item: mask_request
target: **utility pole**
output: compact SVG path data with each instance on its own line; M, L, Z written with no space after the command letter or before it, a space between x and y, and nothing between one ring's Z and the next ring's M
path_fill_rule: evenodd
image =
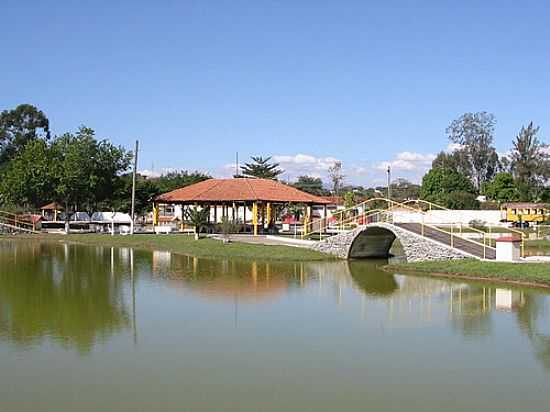
M391 199L391 167L392 166L388 165L387 172L388 180L388 184L387 193L388 199L392 200Z
M235 172L235 177L239 177L239 155L237 151L236 154L236 158L235 169L236 167Z
M135 198L136 180L137 170L138 158L139 142L140 141L136 140L134 154L134 165L133 169L132 188L131 211L131 229L130 231L132 236L134 233L135 208Z

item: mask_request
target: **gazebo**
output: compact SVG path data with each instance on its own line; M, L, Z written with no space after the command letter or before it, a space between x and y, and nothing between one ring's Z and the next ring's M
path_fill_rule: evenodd
M210 179L166 193L160 195L153 200L153 225L159 225L159 204L180 205L184 208L191 207L209 208L214 214L210 213L210 223L218 223L223 216L234 222L242 217L242 221L246 226L247 220L247 212L251 210L251 220L254 235L258 235L260 224L270 226L275 222L276 210L289 204L301 204L304 209L304 231L311 219L311 210L313 206L318 205L326 206L330 201L299 190L293 187L274 180L255 178L235 178L231 179Z
M64 208L55 202L52 202L45 205L40 208L41 209L42 219L56 222L58 219L59 212L60 213L63 209Z

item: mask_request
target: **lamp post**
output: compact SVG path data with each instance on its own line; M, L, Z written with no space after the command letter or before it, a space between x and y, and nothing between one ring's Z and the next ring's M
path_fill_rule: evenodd
M391 167L392 166L388 165L387 172L388 185L387 192L387 196L391 201Z

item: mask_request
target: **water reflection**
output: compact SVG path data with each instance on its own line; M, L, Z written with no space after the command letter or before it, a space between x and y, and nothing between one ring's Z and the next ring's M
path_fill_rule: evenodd
M81 353L88 353L95 343L103 341L129 327L130 319L122 294L123 280L117 276L113 276L114 265L105 265L105 255L110 253L109 249L75 247L67 245L48 245L37 242L30 242L26 244L2 242L0 246L0 338L24 347L38 344L46 338L51 338L64 347L74 347Z
M419 277L385 273L379 268L385 261L350 261L297 263L287 262L259 262L231 259L205 259L168 253L33 242L0 242L0 339L24 348L38 345L49 339L66 348L75 348L82 354L89 353L96 344L105 343L124 332L130 332L137 342L139 306L147 303L147 299L162 301L161 293L153 289L151 283L162 285L172 291L183 292L182 299L188 294L211 303L233 304L236 308L239 302L253 305L264 302L272 302L300 293L305 302L307 293L320 297L324 305L336 305L351 314L365 321L374 318L386 328L414 328L434 324L442 328L449 326L451 330L470 341L481 340L496 333L495 316L513 316L515 323L532 348L537 360L550 370L550 331L544 328L548 323L548 296L543 292L531 289L496 287L480 283L456 282L427 277ZM142 302L136 296L136 287L144 280ZM139 334L148 335L146 326Z

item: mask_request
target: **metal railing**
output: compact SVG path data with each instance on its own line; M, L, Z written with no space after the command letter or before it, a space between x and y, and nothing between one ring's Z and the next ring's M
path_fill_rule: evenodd
M27 232L35 232L35 225L31 222L25 220L24 216L18 215L13 213L0 210L0 224L13 229L20 229Z
M479 246L483 249L482 257L486 259L488 250L496 251L496 240L492 238L495 233L505 233L519 236L521 240L521 257L525 256L525 234L518 230L497 226L498 232L491 226L485 226L489 231L485 231L459 222L444 223L438 224L424 222L429 211L436 210L452 211L447 208L428 201L418 200L399 202L384 198L373 198L360 203L352 207L333 213L331 217L332 224L327 217L311 221L305 225L302 234L302 238L309 238L316 235L321 239L340 233L346 230L351 230L359 226L382 221L394 224L396 212L404 211L418 213L421 219L398 223L414 223L420 225L420 234L426 238L426 228L445 234L449 237L450 246L454 247L457 238ZM470 234L476 234L480 241L473 239ZM412 204L425 206L425 208L415 208ZM380 208L380 204L385 204L387 208ZM372 210L368 207L372 205L377 205ZM491 246L495 240L495 247ZM358 209L363 211L357 213Z

